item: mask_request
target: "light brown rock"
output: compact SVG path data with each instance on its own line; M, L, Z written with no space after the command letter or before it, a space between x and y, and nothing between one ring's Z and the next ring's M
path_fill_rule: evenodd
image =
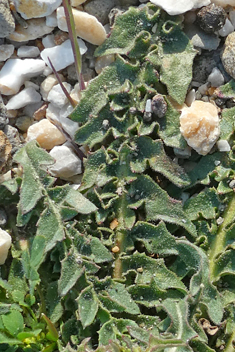
M101 45L106 38L106 33L105 29L101 23L96 19L96 17L91 15L87 13L73 8L72 10L74 18L77 36L95 45ZM63 7L59 7L57 10L57 19L59 28L64 31L68 31Z
M224 48L222 53L221 58L224 68L225 69L227 73L235 79L235 32L231 32L227 37L225 41Z
M221 5L219 6L226 7L228 5L235 6L235 0L211 0L211 3L215 3L217 5Z
M216 142L219 137L220 132L219 125L219 119L217 109L212 103L200 101L194 101L190 107L184 107L181 114L180 119L180 130L183 136L186 140L189 146L196 150L199 154L204 155L208 154Z
M30 126L27 132L27 139L25 140L30 141L36 139L40 146L45 149L50 150L55 146L63 144L66 140L62 133L50 122L46 119L44 119Z

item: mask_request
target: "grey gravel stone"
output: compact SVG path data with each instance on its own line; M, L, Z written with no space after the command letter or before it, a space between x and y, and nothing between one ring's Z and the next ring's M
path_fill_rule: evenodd
M194 60L193 71L193 80L199 82L203 84L206 82L209 75L215 67L219 67L220 57L219 53L215 52L208 52L204 51L201 55L197 55Z
M14 32L15 28L15 22L10 10L9 4L8 0L1 0L0 3L0 37L3 38L7 37L10 34Z
M109 21L108 16L111 9L115 7L118 3L118 0L91 0L91 1L86 4L85 3L84 9L86 12L94 16L104 25L108 23Z
M216 50L218 47L220 42L220 38L213 34L210 34L206 33L194 24L190 24L192 25L186 25L185 28L185 32L186 34L192 42L195 47L198 48L211 51L212 50Z
M14 154L21 146L21 142L19 133L17 129L18 128L12 127L14 126L6 125L3 131L9 140L12 146L12 150L11 153Z
M221 57L222 62L225 70L228 74L234 78L235 78L235 31L227 36L224 47Z

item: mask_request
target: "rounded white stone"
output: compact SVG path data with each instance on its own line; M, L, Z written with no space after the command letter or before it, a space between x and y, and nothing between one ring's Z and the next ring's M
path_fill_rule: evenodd
M196 99L196 94L195 89L191 89L188 93L186 97L185 102L187 106L191 106L191 105Z
M64 178L68 178L78 174L82 174L82 165L81 161L78 157L68 146L64 145L62 146L57 146L53 148L50 152L50 154L55 160L55 164L49 167L49 171L51 172L53 176Z
M15 109L19 109L29 104L37 103L41 101L41 96L33 87L29 87L24 89L17 94L12 97L8 102L6 106L6 109L10 110Z
M50 120L54 120L59 122L62 126L64 130L68 133L71 138L73 138L79 126L77 122L73 121L66 117L72 112L73 108L70 104L65 105L61 110L58 106L56 106L50 102L46 111L46 117Z
M210 82L212 87L218 87L224 84L224 78L220 70L216 67L214 68L213 69L211 73L208 77L208 82Z
M174 0L150 0L151 2L160 7L164 9L167 13L171 15L175 15L184 13L193 9L201 8L202 7L210 4L210 0L177 0L177 2Z
M227 140L221 140L217 141L217 147L220 152L228 152L232 149L231 148Z
M228 18L226 18L224 26L218 31L219 35L223 37L225 37L234 31L234 27L233 25Z
M40 55L40 51L38 47L34 46L26 46L22 45L24 46L19 47L17 51L18 58L19 57L24 58L26 57L31 58L36 57Z
M27 59L23 60L19 59L10 59L6 61L6 62L0 72L0 93L6 95L13 95L17 93L25 81L30 78L37 76L41 74L45 68L45 64L43 60L39 59Z
M55 27L48 27L46 24L46 19L44 18L37 18L33 19L27 20L27 27L23 27L22 25L18 24L17 24L14 32L7 37L9 39L13 41L20 42L26 42L30 40L32 40L43 37L43 36L52 32L54 28Z
M54 85L50 91L47 97L47 100L60 108L62 108L68 101L68 100L61 87L60 84L56 84L58 85ZM66 89L68 92L69 94L71 91L71 86L69 83L65 82L63 84Z
M47 37L42 38L42 43L45 49L46 48L50 48L56 46L54 39L54 34L50 34L46 36Z
M10 44L2 44L4 45L0 45L0 61L5 61L9 58L11 57L14 52L14 45Z
M12 241L11 236L4 230L0 228L0 265L3 265L5 262L7 258L9 249L11 247Z
M46 17L46 25L50 27L56 27L58 26L56 12L55 10L52 14Z
M49 57L51 61L54 66L56 71L59 71L70 65L75 62L74 61L74 57L72 49L70 40L66 40L65 42L60 45L58 45L54 47L44 49L41 53L41 57L50 68L50 66L48 58ZM81 55L83 55L87 50L87 48L84 42L80 39L78 39L78 42Z
M54 74L50 74L52 75L47 76L43 82L41 83L40 88L40 92L44 100L47 100L48 95L52 88L57 84L58 84L58 81L55 75ZM59 76L62 82L66 81L65 80L64 76L61 74L59 74Z

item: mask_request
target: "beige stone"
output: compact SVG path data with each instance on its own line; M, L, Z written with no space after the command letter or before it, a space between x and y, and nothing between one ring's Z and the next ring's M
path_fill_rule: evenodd
M87 13L73 8L72 10L74 18L77 36L95 45L101 45L106 38L106 33L105 29L101 23L96 19L96 17L91 15ZM64 31L68 31L63 7L59 7L57 10L57 19L59 28Z
M47 100L48 95L51 89L57 84L58 84L58 81L55 75L54 74L50 74L52 75L47 76L43 82L41 83L40 88L40 92L44 100ZM66 81L65 80L64 76L62 74L58 74L62 82Z
M57 127L47 120L48 119L44 119L30 126L27 132L27 139L25 140L30 141L36 139L40 146L45 149L50 150L55 146L63 144L66 140L64 136L57 128Z
M184 107L181 114L180 119L180 130L183 136L186 140L189 146L196 150L199 154L204 155L208 154L216 142L219 137L220 133L219 124L219 119L217 109L212 103L200 101L194 101L190 107Z
M235 0L211 0L211 3L215 3L217 5L221 5L219 6L226 7L228 5L235 6Z

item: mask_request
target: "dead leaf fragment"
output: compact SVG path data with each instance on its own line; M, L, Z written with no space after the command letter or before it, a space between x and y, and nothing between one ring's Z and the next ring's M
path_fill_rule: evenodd
M7 163L10 158L12 147L12 146L6 135L5 136L4 132L0 130L0 171L5 167Z

